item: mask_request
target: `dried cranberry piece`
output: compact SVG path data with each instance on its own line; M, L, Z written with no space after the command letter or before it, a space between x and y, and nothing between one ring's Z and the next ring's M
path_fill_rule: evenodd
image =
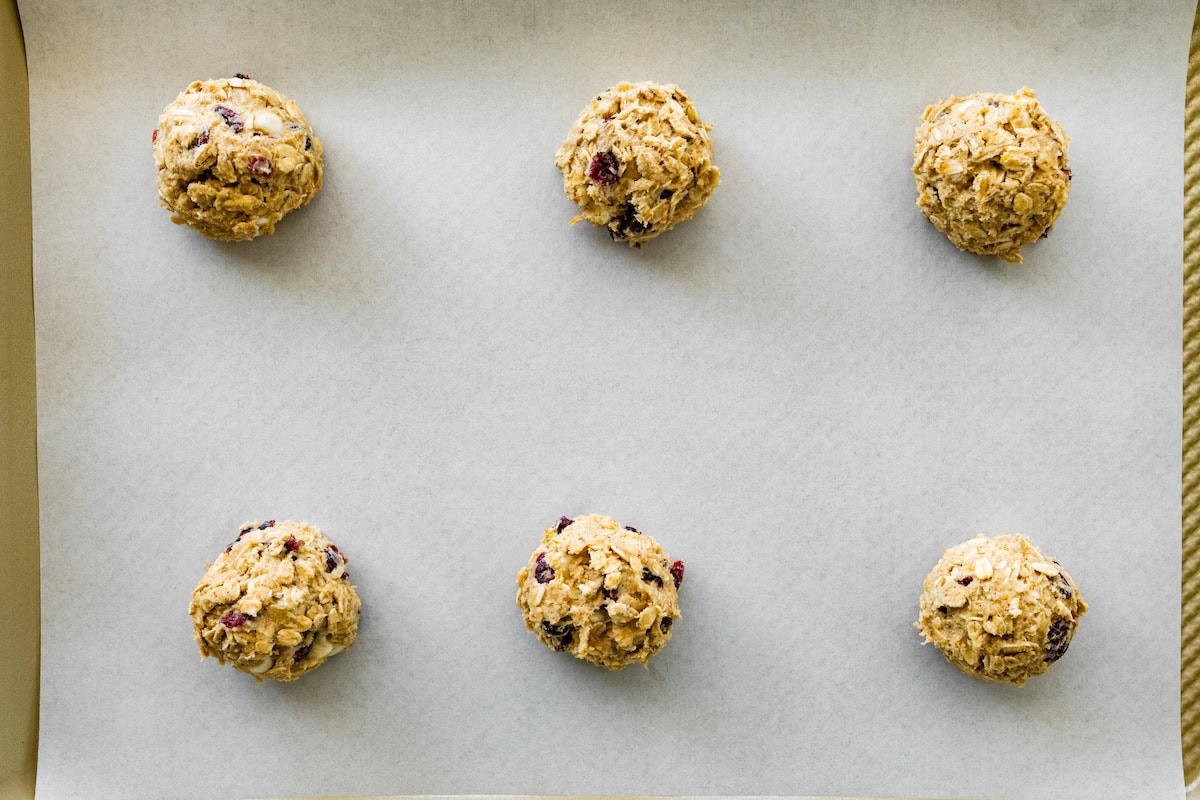
M615 156L609 151L598 152L594 155L589 167L588 176L593 183L602 186L608 186L616 183L619 178L619 164Z
M261 156L251 156L247 162L247 169L253 173L264 177L268 177L272 174L273 168L271 162L268 158Z
M603 590L604 595L610 600L616 601L618 598L618 590L614 588L610 590L607 589Z
M307 656L311 648L311 644L305 644L296 649L293 654L293 664L300 664Z
M297 540L294 536L291 535L283 542L286 552L295 552L303 545L303 541Z
M234 77L245 80L250 80L250 76L247 75L239 72L240 73L236 73Z
M662 578L658 575L654 573L647 568L643 568L642 579L645 582L651 582L655 583L660 587L662 587L664 583Z
M628 526L624 526L624 529L635 533L640 534L641 532L637 529L631 526L626 525Z
M967 575L956 580L957 583L965 587L971 584L973 580L973 575Z
M214 110L225 120L226 124L233 128L235 133L240 133L243 129L243 125L237 112L225 106L216 106Z
M560 637L569 635L572 628L569 624L557 625L553 624L548 621L541 622L541 628L543 632L550 636L556 637Z
M683 580L685 567L684 564L681 560L677 560L670 566L670 573L673 578L675 587L678 589Z
M324 549L325 560L327 571L332 572L338 565L338 561L332 549L328 548Z
M625 238L630 234L636 235L651 231L651 226L638 219L636 209L632 203L627 203L623 209L621 218L617 222L616 229L610 229L610 233L613 239L620 240Z
M1065 168L1062 168L1063 173L1067 176L1069 181L1072 180L1072 172L1069 168L1063 167Z
M249 616L241 613L231 611L222 616L220 620L221 624L228 628L234 628L239 627L249 620Z
M673 618L669 617L664 617L660 623L660 631L665 634L671 627L673 623Z
M534 572L536 581L540 584L544 584L549 582L555 578L555 571L544 559L544 552L537 556Z
M209 142L210 135L208 130L203 130L199 135L195 141L195 146L197 147L205 145Z
M1060 659L1067 651L1070 643L1072 633L1074 629L1074 621L1065 617L1058 617L1053 620L1047 634L1047 641L1044 659L1045 663L1053 663Z
M155 143L157 139L158 135L158 130L157 128L152 131L152 143Z
M258 526L258 530L264 530L272 527L276 524L276 520L268 520Z
M574 523L573 519L562 516L558 522L556 529L556 533L561 533L564 528Z

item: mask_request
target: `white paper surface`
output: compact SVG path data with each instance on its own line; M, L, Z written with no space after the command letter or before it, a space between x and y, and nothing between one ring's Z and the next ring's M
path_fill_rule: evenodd
M1059 798L1182 797L1179 733L1180 367L1183 91L1192 9L1188 3L428 4L21 3L31 76L43 590L39 799L414 793L779 794ZM160 110L192 80L245 72L296 99L326 144L325 190L261 242L219 245L171 223L156 201L150 134ZM913 131L926 105L947 94L1016 90L1028 83L1071 137L1072 196L1060 223L1015 266L959 253L919 215L910 170ZM186 610L193 585L245 519L307 519L347 551L365 608L357 645L294 685L263 685L197 655ZM552 156L590 95L621 79L679 82L711 123L722 184L700 216L636 252L571 219ZM524 629L514 602L516 573L554 519L600 512L652 534L688 568L675 637L649 668L611 674L544 649ZM1068 567L1092 607L1064 661L1020 690L960 676L913 629L922 578L944 549L976 533L1024 532Z

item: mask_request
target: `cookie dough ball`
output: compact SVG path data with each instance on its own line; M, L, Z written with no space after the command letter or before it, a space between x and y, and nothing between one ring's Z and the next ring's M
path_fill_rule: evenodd
M684 562L671 560L653 538L602 515L585 515L573 520L565 517L544 532L542 543L518 575L518 601L527 627L551 650L562 651L614 671L636 662L644 664L669 641L673 622L680 617L676 592L683 578Z
M1048 557L1021 535L977 537L946 551L925 580L917 626L927 642L936 645L950 662L963 672L985 680L1023 685L1029 677L1044 673L1065 654L1087 606L1069 575L1056 561Z
M211 656L257 678L292 681L354 643L362 604L346 570L347 558L318 530L304 523L271 520L261 523L247 523L221 556L210 566L194 592L189 608L202 658Z
M309 202L322 186L323 169L322 144L295 103L280 93L243 75L232 78L193 83L163 110L152 138L157 169L157 183L160 203L172 213L171 221L188 225L210 238L228 241L248 240L273 232L276 224L285 214Z
M583 212L571 224L583 219L608 230L612 238L638 246L695 215L706 203L719 182L719 171L712 163L711 126L701 120L691 100L678 86L647 83L622 83L603 92L582 112L556 156L556 166L563 172L565 193Z
M982 255L995 255L1009 262L1022 262L1020 247L1045 237L1064 208L1070 188L1071 172L1067 166L1067 138L1060 125L1044 113L1032 90L1025 86L1017 95L979 94L940 101L925 110L923 121L916 131L913 169L921 212L960 249Z

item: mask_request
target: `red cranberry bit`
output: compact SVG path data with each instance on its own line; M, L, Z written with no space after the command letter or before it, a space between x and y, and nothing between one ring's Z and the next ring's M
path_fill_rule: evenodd
M574 520L564 516L559 518L561 519L557 522L556 533L561 533L563 529L572 524L573 524Z
M276 520L269 520L258 526L258 530L264 530L272 527L276 524Z
M660 631L664 634L668 632L671 627L673 623L673 618L669 617L664 617L660 623Z
M311 648L311 644L305 644L296 649L293 654L293 664L300 664L307 656Z
M235 133L240 133L243 129L243 125L237 112L225 106L216 106L215 111L225 120L226 124L233 128Z
M1065 168L1062 168L1063 173L1067 176L1069 181L1072 180L1072 171L1068 168L1063 167Z
M268 158L261 156L252 156L247 163L247 167L251 172L264 177L270 177L273 170L271 162Z
M228 628L234 628L239 627L251 618L243 613L231 611L222 616L220 620L221 624Z
M200 133L195 142L195 147L203 146L209 142L210 135L208 130L205 130Z
M338 565L338 561L333 550L327 547L324 551L325 561L327 567L327 571L332 572Z
M967 575L956 580L957 583L965 587L971 584L973 580L973 575Z
M616 183L619 178L619 164L615 156L610 152L598 152L593 156L588 173L589 180L600 186L608 186Z
M645 582L651 582L655 583L660 587L662 587L664 583L662 578L658 575L652 572L647 568L643 568L642 579Z
M618 590L614 588L615 589L607 590L608 589L603 590L604 594L609 600L616 601L618 598Z
M157 128L152 131L152 143L156 143L158 135L158 130Z
M286 552L294 552L300 549L303 544L303 540L297 540L294 536L291 535L283 542Z
M555 578L555 571L544 559L544 552L537 556L534 572L536 581L540 584L544 584L549 582Z
M670 566L670 573L673 578L675 587L679 589L684 577L684 562L677 560Z

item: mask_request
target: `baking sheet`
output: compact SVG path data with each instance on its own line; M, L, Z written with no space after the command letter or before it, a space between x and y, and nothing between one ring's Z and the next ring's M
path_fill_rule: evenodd
M1024 6L654 5L631 14L623 5L269 5L214 15L197 6L21 4L31 78L44 617L39 796L231 796L349 793L772 793L1058 797L1179 795L1179 365L1183 79L1191 10L1185 4ZM155 202L149 134L159 111L190 79L247 72L297 99L327 146L327 187L314 203L281 223L278 235L249 245L217 245L170 224ZM1018 266L957 253L915 211L909 168L912 127L937 95L1018 88L1028 82L1072 137L1073 195L1063 220ZM265 686L195 657L185 605L199 574L245 518L307 518L350 552L366 610L357 646L297 684ZM552 154L587 97L615 80L645 78L681 83L713 126L723 184L699 218L636 252L610 242L601 232L570 227ZM515 573L557 515L601 511L653 534L689 568L678 632L650 669L608 674L544 651L524 632L513 601ZM976 532L1026 532L1069 567L1092 607L1066 660L1023 690L980 684L953 671L911 629L921 579L942 549Z

